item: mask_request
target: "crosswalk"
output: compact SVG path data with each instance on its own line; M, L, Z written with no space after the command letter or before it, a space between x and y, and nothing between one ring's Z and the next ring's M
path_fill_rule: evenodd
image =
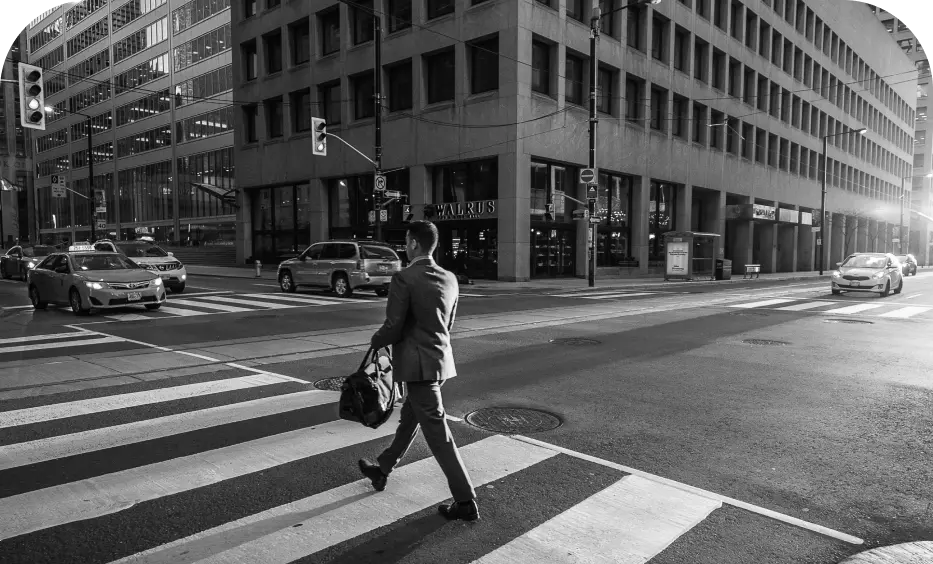
M616 290L602 290L601 291L567 292L551 294L548 295L555 297L577 298L595 300L611 300L629 298L643 296L656 295L660 295L660 292L639 292Z
M105 335L88 331L64 331L57 333L34 334L23 336L0 338L0 364L13 359L46 358L57 356L69 352L69 349L87 352L118 351L136 349L139 345L117 336Z
M745 301L728 305L729 308L750 310L755 309L767 309L779 311L813 313L844 316L861 315L890 319L908 319L922 317L927 313L933 311L933 306L909 305L902 303L885 301L879 298L868 302L861 302L850 304L843 300L804 299L791 297L782 297L751 301Z
M506 563L581 562L646 563L720 508L723 501L699 491L577 458L535 440L489 433L452 419L451 426L478 493L482 519L474 524L446 523L433 508L450 497L447 481L423 444L416 444L406 461L390 477L388 489L378 493L356 472L356 458L373 456L386 447L397 424L398 413L376 430L336 418L337 392L318 390L304 380L245 367L240 375L168 378L156 389L131 384L106 390L108 394L89 398L70 394L49 395L23 409L6 400L0 407L0 563L42 562L199 563L275 563L328 561L383 562L381 547L413 527L416 532L470 526L470 553L454 558L458 533L440 534L403 548L431 554L452 554L448 562Z

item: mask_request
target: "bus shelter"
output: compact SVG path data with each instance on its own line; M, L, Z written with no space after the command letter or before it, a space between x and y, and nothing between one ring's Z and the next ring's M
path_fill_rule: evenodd
M713 280L715 276L715 255L718 244L719 234L688 231L673 231L664 233L665 253L665 280Z

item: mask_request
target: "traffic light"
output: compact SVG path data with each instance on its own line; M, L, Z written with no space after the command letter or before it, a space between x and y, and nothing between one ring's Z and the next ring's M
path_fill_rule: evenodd
M25 128L41 130L46 130L43 70L37 66L19 63L19 81L21 112L21 125Z
M588 205L589 215L591 219L597 217L597 210L596 206L597 202L596 199L588 199Z
M319 156L326 156L327 152L327 127L326 120L322 118L312 118L313 142L313 154Z

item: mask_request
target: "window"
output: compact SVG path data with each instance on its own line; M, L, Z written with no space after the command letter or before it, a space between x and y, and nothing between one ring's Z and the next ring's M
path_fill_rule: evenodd
M754 144L755 141L754 136L754 125L747 123L742 123L742 135L743 139L741 145L741 155L743 158L751 160L753 158Z
M427 0L427 19L434 19L454 12L455 0Z
M710 145L711 149L722 149L722 138L724 129L727 129L723 126L718 126L716 127L709 127ZM725 117L723 113L715 110L710 110L710 118L709 125L721 124L725 121Z
M233 120L234 114L234 106L227 106L222 108L212 109L211 111L176 122L176 133L175 142L179 143L211 137L232 131L234 126Z
M109 83L103 83L91 87L69 98L67 109L72 112L78 112L85 108L101 103L110 99L112 94L112 89ZM50 118L60 119L67 116L66 112L52 114L46 122L55 121Z
M244 65L245 76L247 80L255 80L258 76L258 52L256 40L254 39L242 45L241 49L242 49Z
M231 25L226 24L175 48L173 54L175 71L179 71L230 49L232 44Z
M641 24L644 10L639 7L631 7L626 10L627 26L627 45L638 50L644 50L644 43Z
M583 79L584 75L584 62L582 58L568 54L566 58L565 79L565 98L567 103L578 105L582 105L584 100L584 83Z
M698 38L696 38L694 52L694 67L693 74L694 78L702 82L707 83L708 81L708 66L709 44Z
M666 119L667 91L656 87L651 87L651 106L650 127L655 130L664 132Z
M673 97L672 108L672 120L671 124L672 133L675 137L686 138L686 126L688 106L688 100L681 96L675 94Z
M267 74L274 74L282 71L283 66L282 33L279 31L263 36L263 44L265 55L266 70Z
M742 66L741 62L731 58L729 60L729 75L728 94L733 97L738 98L741 92Z
M544 94L550 95L550 65L551 67L550 55L551 51L550 46L545 43L533 40L532 45L532 90Z
M644 94L644 81L631 75L626 75L626 82L625 99L626 109L625 117L629 121L638 123L642 118L643 114Z
M690 32L678 26L675 30L675 35L673 59L674 68L683 72L687 72L689 63Z
M613 71L601 67L598 71L597 98L597 110L606 114L613 115L614 99L614 89L615 75Z
M118 107L116 111L116 124L118 127L160 114L171 109L169 91L167 88L163 90L138 99L128 104Z
M48 43L61 36L63 30L62 26L63 22L61 16L35 34L29 37L29 53L35 53Z
M433 181L434 203L451 203L497 199L499 195L498 184L497 159L489 159L434 167L430 170Z
M568 17L581 22L585 22L585 17L584 0L567 0L566 9L566 13Z
M388 68L388 102L390 111L399 111L411 109L413 106L412 93L413 88L412 71L412 61L409 59L401 63L395 64Z
M284 105L281 97L265 100L265 115L267 123L267 133L269 139L281 138L284 134Z
M731 26L730 33L732 37L740 41L742 40L741 33L741 29L740 25L741 21L742 6L740 3L732 1L731 7L730 26Z
M266 0L268 10L279 7L281 3L281 0Z
M412 0L388 0L388 24L390 33L411 27L412 11Z
M452 49L424 57L427 74L427 103L431 104L454 100L455 90L455 65L454 52Z
M754 105L755 99L756 72L753 69L747 68L744 73L743 92L743 102L749 105Z
M192 0L172 12L173 34L177 34L192 26L229 8L231 0ZM165 0L134 0L125 5L137 4L151 5L155 3L164 4ZM114 32L117 28L117 16L115 11L113 18L114 22L113 26ZM145 6L149 12L152 7ZM127 21L120 25L126 25Z
M117 175L120 188L119 205L120 220L127 223L172 219L174 215L173 196L172 191L163 189L172 185L172 164L170 159L162 162L148 164L130 169L118 171Z
M375 90L374 75L372 71L367 71L350 78L353 91L354 111L354 119L358 120L370 118L375 116L375 107L374 98Z
M756 128L755 149L755 162L762 164L766 163L765 153L766 151L767 134L764 129Z
M778 162L778 137L774 134L769 134L768 137L768 166L775 168L777 168Z
M718 50L714 50L712 62L712 86L718 90L725 91L726 87L725 81L726 69L725 71L726 59L726 54Z
M166 53L134 67L114 77L114 94L120 94L128 90L136 88L148 83L169 75L169 55Z
M741 125L738 119L730 116L725 123L726 123L724 133L726 137L727 152L734 155L739 155L740 149L740 134L738 130Z
M311 93L310 89L306 89L290 94L290 104L292 112L292 123L293 131L297 133L311 131Z
M338 7L335 6L323 12L318 15L321 28L322 54L325 56L339 51L340 47L340 20Z
M289 26L289 33L291 44L292 65L299 65L310 61L311 56L310 33L310 25L307 19L304 19Z
M164 41L168 38L168 18L162 18L162 19L136 32L121 40L114 43L113 50L113 62L117 63L137 53Z
M600 18L600 33L610 37L617 38L617 35L615 27L615 21L617 14L616 4L618 0L600 0L600 6L602 10L602 14Z
M205 98L209 98L232 89L233 85L232 65L228 65L181 82L175 86L175 107L181 107L190 102L194 102Z
M726 31L726 23L728 15L726 11L726 0L713 0L715 9L713 15L713 21L714 25L724 31Z
M75 85L86 78L94 75L110 67L111 62L110 57L110 50L107 48L71 67L68 72L69 82L71 86ZM50 68L36 64L36 65L46 69Z
M708 20L709 18L709 4L710 0L696 0L696 13L701 17Z
M67 51L68 57L71 57L99 41L109 36L109 17L104 17L86 29L78 33L67 41Z
M342 119L341 112L341 92L339 80L334 82L323 84L318 87L319 93L319 107L328 125L335 125L340 124Z
M172 142L172 133L171 126L167 124L166 125L122 138L117 140L117 155L122 158L135 155L171 146Z
M353 38L354 46L374 40L374 31L373 0L356 0L356 6L351 7L351 12L353 31Z
M258 11L258 0L242 0L244 7L244 17L250 17L256 15Z
M490 39L470 44L471 66L471 93L476 94L496 90L499 86L499 43L498 36Z
M652 46L651 50L653 58L662 62L666 63L668 56L667 50L668 32L669 21L656 15L652 19Z

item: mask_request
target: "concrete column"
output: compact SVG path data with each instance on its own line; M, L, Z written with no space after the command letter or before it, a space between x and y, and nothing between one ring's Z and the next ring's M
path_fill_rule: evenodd
M797 225L797 234L796 253L797 257L796 264L796 270L805 272L815 270L815 265L816 255L814 251L815 238L810 225Z
M777 272L777 258L778 225L774 224L758 224L753 228L759 232L759 258L762 273L770 273Z
M253 252L252 225L252 202L251 193L244 190L240 190L238 196L240 207L237 213L236 240L236 260L237 264L246 264L247 259L252 256ZM115 197L117 213L119 213L119 199ZM119 234L119 223L117 227Z
M500 154L498 163L499 197L497 208L499 248L498 265L498 279L506 281L529 281L530 274L530 155L522 153Z
M422 165L410 167L410 187L409 202L412 206L413 220L420 220L424 219L424 205L434 203L430 180L426 166Z
M690 184L686 184L678 188L677 200L677 206L675 218L675 229L679 231L687 231L692 230L691 222L693 194L693 186Z
M707 217L710 224L701 226L702 229L710 232L719 234L718 248L716 256L723 259L725 255L725 230L726 222L725 217L726 195L726 191L718 191L714 195L706 197L701 205L704 206L704 215Z
M648 219L650 195L650 178L644 176L633 180L633 207L632 230L632 254L639 262L639 270L644 271L648 270L649 241L649 226Z
M326 181L319 179L311 179L310 202L310 239L311 243L329 240L329 231L330 227L328 210L330 201L330 196L327 189ZM411 174L414 175L414 167Z
M857 233L856 252L868 252L870 247L869 232L869 222L867 218L859 217L857 220Z
M845 238L848 219L845 215L837 214L833 214L831 228L826 231L831 234L831 250L824 269L828 269L834 266L836 262L840 262L845 257Z
M889 242L890 238L888 233L889 227L887 223L879 221L877 224L877 232L878 236L877 239L878 243L877 248L877 252L888 252L890 243Z
M880 245L880 235L878 231L878 222L869 218L867 227L868 237L868 248L870 252L883 252L883 251Z
M797 225L779 224L778 229L778 272L795 272L797 269L797 251L798 247L797 243L798 231ZM785 205L785 209L797 209L797 207Z

